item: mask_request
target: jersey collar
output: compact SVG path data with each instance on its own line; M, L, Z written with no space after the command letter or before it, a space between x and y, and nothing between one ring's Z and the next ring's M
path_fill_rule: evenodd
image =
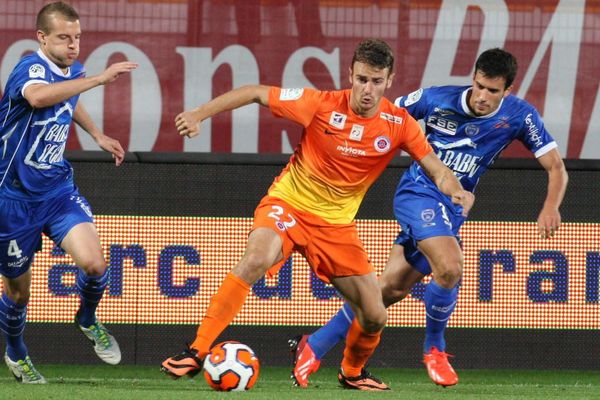
M49 66L51 71L56 74L60 76L68 78L71 74L71 68L69 67L67 68L67 72L65 73L53 62L48 58L46 56L41 50L42 49L38 49L37 53L39 57L43 59Z
M462 94L461 97L461 105L463 109L464 113L472 117L484 119L493 117L497 114L502 106L504 99L501 100L499 105L497 109L493 112L487 115L483 116L478 116L473 113L469 107L468 104L467 100L469 92L471 91L471 87L465 89Z

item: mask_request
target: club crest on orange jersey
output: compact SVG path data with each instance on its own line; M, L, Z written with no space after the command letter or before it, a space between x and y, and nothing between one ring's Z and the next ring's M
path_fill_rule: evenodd
M389 151L391 147L391 140L386 136L380 136L375 139L374 143L374 147L377 152L381 153L385 153Z

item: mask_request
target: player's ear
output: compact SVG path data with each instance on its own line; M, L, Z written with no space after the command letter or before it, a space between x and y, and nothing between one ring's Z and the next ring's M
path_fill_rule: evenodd
M38 29L36 33L37 37L37 38L40 44L44 44L45 46L46 39L46 35L43 31L39 30Z
M349 83L352 84L353 82L353 78L352 80L353 74L353 70L352 66L350 67L349 68Z
M510 85L509 87L504 90L503 98L507 97L512 91L513 87L513 85Z
M388 89L392 86L393 80L395 76L395 73L391 73L388 77L387 83L386 85L386 89Z

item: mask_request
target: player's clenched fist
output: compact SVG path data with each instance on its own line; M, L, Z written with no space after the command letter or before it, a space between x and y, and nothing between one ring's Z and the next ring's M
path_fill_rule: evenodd
M180 136L186 136L191 138L199 134L199 123L202 121L196 117L194 111L185 111L176 116L175 120L175 124L177 129Z

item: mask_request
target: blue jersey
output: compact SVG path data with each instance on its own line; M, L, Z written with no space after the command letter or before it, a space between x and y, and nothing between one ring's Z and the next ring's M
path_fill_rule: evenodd
M439 157L456 175L465 189L473 192L480 178L508 145L515 140L521 141L537 158L558 146L547 131L537 110L527 102L512 95L505 97L495 112L485 116L477 117L470 110L467 101L471 86L443 86L420 89L408 95L396 99L395 104L408 110L415 119L424 121L427 138ZM413 162L403 179L405 184L418 183L437 190L434 184L421 169L417 163Z
M23 96L25 88L32 84L51 84L79 78L85 75L83 66L77 61L64 73L39 50L37 52L24 57L19 62L10 75L0 105L0 197L29 201L38 201L73 190L72 168L63 155L78 97L77 95L52 106L37 109L33 108Z
M406 108L415 119L424 121L426 136L438 156L455 174L465 189L473 192L480 178L506 147L514 140L519 140L538 158L558 146L546 130L538 113L529 103L511 95L503 99L496 111L488 115L479 117L472 113L467 104L470 86L445 86L422 89L395 100L395 105ZM403 245L405 258L416 269L426 275L432 272L428 261L418 248L419 241L436 236L458 236L458 232L465 219L461 213L463 208L452 203L448 196L444 195L414 161L399 182L394 199L394 213L402 229L394 243Z

